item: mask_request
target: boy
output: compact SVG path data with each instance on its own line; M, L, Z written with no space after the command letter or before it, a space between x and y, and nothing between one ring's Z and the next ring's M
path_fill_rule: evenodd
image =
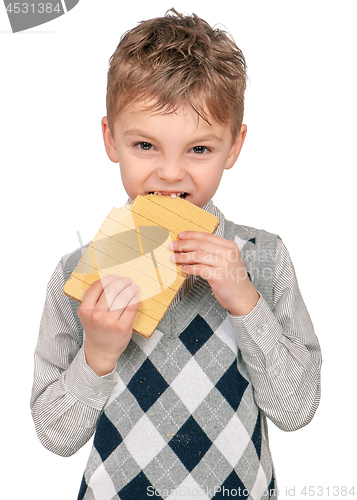
M48 449L66 457L74 453L97 431L78 497L87 500L92 499L199 498L205 499L231 497L258 499L277 498L277 487L268 441L266 416L283 430L291 431L307 424L315 413L320 397L320 349L307 311L301 297L290 257L280 237L227 221L211 200L218 187L224 170L233 167L243 145L247 128L242 124L246 69L243 54L223 31L215 30L196 16L182 16L173 11L164 17L143 22L123 36L111 60L108 74L107 115L102 121L103 137L109 159L120 164L122 181L130 199L153 192L180 197L218 216L220 223L214 235L195 232L182 233L173 248L172 260L185 265L188 278L152 337L147 340L132 333L132 323L138 306L137 285L127 278L112 274L92 284L80 306L63 295L62 287L82 254L81 249L62 259L50 281L35 358L35 377L31 406L39 439Z

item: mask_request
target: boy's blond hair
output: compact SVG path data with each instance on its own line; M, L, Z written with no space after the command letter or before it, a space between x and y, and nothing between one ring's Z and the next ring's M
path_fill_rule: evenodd
M109 128L113 134L114 120L118 114L132 103L145 100L146 109L153 112L169 112L179 109L187 103L208 123L211 118L219 123L229 123L234 139L242 124L244 108L244 95L246 84L246 63L243 54L232 39L225 31L213 28L205 21L193 14L189 16L183 15L171 9L165 16L141 22L133 29L124 34L109 62L107 97L107 112Z

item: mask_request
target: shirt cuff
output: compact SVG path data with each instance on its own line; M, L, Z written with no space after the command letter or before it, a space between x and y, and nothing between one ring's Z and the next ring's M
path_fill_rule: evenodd
M78 400L96 409L101 410L105 404L111 392L118 382L119 376L115 369L110 374L100 377L94 372L86 362L83 345L67 370L65 378L65 383L70 393Z
M255 354L261 351L266 356L281 338L283 331L281 326L274 315L264 298L259 294L260 298L254 309L248 314L244 316L233 316L228 313L231 324L235 332L238 346L241 351L250 354Z

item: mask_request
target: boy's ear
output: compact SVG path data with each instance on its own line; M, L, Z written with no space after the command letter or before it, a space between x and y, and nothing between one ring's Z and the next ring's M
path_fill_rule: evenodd
M243 123L239 132L238 132L232 147L226 163L225 169L230 169L235 163L238 158L242 148L247 132L247 126Z
M109 128L107 117L105 116L102 120L101 122L102 126L102 132L106 151L109 158L112 162L118 163L119 161L114 141L111 132Z

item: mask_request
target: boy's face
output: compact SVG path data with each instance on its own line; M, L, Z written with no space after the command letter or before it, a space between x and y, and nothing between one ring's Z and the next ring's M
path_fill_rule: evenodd
M115 121L113 135L110 133L106 116L102 121L103 135L107 153L112 162L119 162L124 187L130 198L134 199L137 195L146 195L153 192L175 196L183 193L186 200L201 208L212 198L218 187L224 170L232 167L238 157L246 135L246 126L242 125L241 130L233 142L229 124L219 124L211 120L212 126L199 117L189 105L178 111L162 114L146 111L143 104L136 104L121 112Z

